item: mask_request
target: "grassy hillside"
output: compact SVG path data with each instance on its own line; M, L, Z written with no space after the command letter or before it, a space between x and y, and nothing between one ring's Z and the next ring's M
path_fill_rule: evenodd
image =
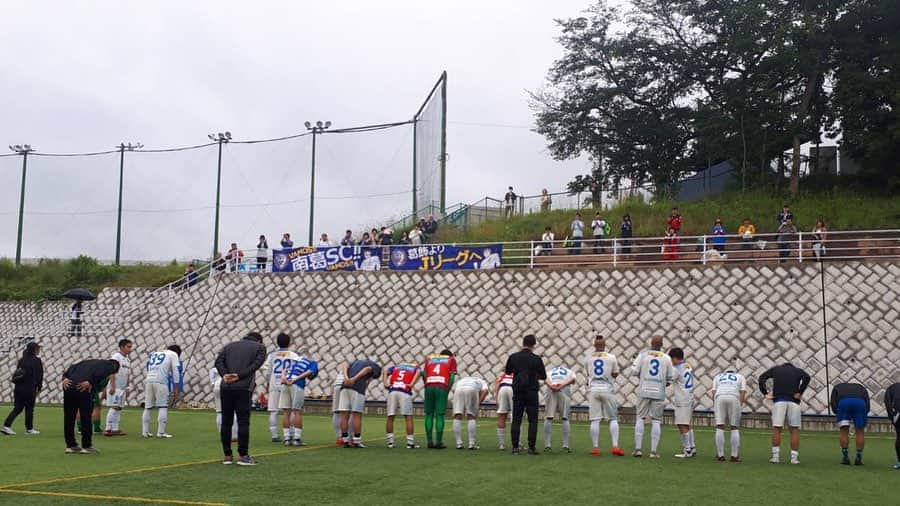
M77 287L87 288L96 294L104 287L150 287L161 286L182 276L185 267L174 262L166 265L146 265L122 266L102 265L92 258L82 256L75 259L65 261L55 260L42 260L38 265L22 265L17 269L9 259L0 259L0 300L23 300L60 299L64 291Z
M721 217L728 233L736 233L744 217L749 217L757 228L758 233L774 232L777 228L776 216L787 201L795 215L795 222L801 230L810 231L818 218L824 219L829 230L892 228L900 228L900 198L862 195L848 192L833 192L811 193L789 202L773 192L758 190L754 192L726 194L720 197L689 203L664 202L645 203L638 201L629 202L600 213L604 218L612 223L613 236L619 236L618 224L625 213L631 214L635 236L660 236L664 234L671 207L678 206L683 218L682 235L701 235L710 231L717 217ZM433 242L479 242L533 240L540 237L545 227L550 226L560 240L567 235L576 210L559 210L488 222L467 230L445 227L439 231ZM586 226L585 235L590 235L589 225L596 211L584 208L581 212Z

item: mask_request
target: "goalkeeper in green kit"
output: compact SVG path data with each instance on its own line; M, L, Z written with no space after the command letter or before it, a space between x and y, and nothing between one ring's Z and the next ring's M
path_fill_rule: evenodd
M427 357L424 362L425 402L425 426L428 448L444 449L447 447L443 443L444 418L448 401L448 393L457 375L457 363L451 351L446 348L438 354L433 354ZM433 437L433 429L436 437Z

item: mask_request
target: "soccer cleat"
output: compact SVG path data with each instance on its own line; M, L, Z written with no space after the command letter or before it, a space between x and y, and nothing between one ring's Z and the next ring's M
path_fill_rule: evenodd
M234 463L234 459L233 456L229 455L223 458L223 465L230 465Z
M65 449L65 453L68 454L81 454L83 449L79 446L74 446L72 447L68 447Z
M625 456L625 451L618 447L615 447L611 449L611 454L615 456L621 456L619 457Z
M305 444L302 439L294 439L292 442L292 446L301 447L301 446L305 446Z
M571 454L572 452L571 448L567 447L569 446L564 446L563 449L566 453Z
M353 444L353 448L362 449L368 448L366 447L368 446L361 442L357 443L355 443Z
M457 443L456 445L456 449L459 450L463 450L464 448L463 444L461 443Z
M112 436L127 436L128 434L120 430L116 430L112 431Z
M791 457L790 464L795 465L796 465L800 464L799 457Z
M505 451L506 449L505 445L501 443L502 444L499 444L497 449L500 451Z
M289 439L287 439L283 441L283 445L286 446L292 446L292 441Z
M16 435L16 431L15 433L10 427L3 426L1 430L0 428L0 433L7 435Z
M900 470L900 462L894 464L893 469L898 470Z
M601 450L600 452L599 448L593 448L591 452L591 455L595 456L599 456L598 457L602 455Z
M527 451L527 454L531 456L537 456L541 454L534 448L529 447Z
M436 443L434 446L435 449L445 449L448 447L442 443Z
M723 456L717 456L716 459L719 462L725 462L726 460L727 459Z
M643 455L642 450L638 449L637 449L633 451L632 456L636 458L641 458Z
M681 459L690 458L690 455L688 451L683 451L682 453L676 454L673 457Z
M738 456L733 456L730 458L730 462L736 463L740 463L743 462L742 458Z
M26 436L27 435L39 435L40 433L40 431L33 429L29 429L25 431Z
M337 438L336 441L336 446L343 446L344 442L342 438Z
M770 463L775 464L779 464L780 462L780 457L776 455L773 455L769 460Z
M470 444L468 447L469 450L479 450L480 448L481 447L473 444Z
M96 448L92 446L86 448L82 448L81 453L84 454L97 454L101 452Z
M850 461L849 457L845 456L841 458L840 464L843 465L850 465Z
M854 465L858 466L862 466L863 464L862 458L859 456L857 456L854 461Z
M659 454L655 452L651 452L649 455L649 458L652 459L659 459L661 458Z
M106 430L103 432L103 436L106 437L112 437L113 435L113 431L111 430Z
M395 447L395 443L393 442L388 442L387 445L388 448L393 448Z
M518 455L521 453L521 449L517 447L513 447L515 448L512 448L511 453L513 455ZM898 466L900 466L900 463L898 463Z
M346 441L342 442L344 448L351 448L354 446L349 441Z
M434 443L430 441L427 444L427 448L430 449L434 449L435 447Z
M249 456L243 456L238 459L236 463L237 465L242 466L253 466L257 465L257 461L248 455Z
M271 438L271 442L274 443L282 443L282 438L278 436L274 436ZM340 442L343 443L343 441Z
M152 438L154 437L153 434L147 433L143 433L142 436L144 438Z
M408 443L406 446L407 449L419 449L420 447L420 445L416 443Z
M550 446L546 446L543 451L546 453L550 453L552 450Z
M158 438L162 438L164 439L173 437L173 435L166 433L157 433L156 436Z

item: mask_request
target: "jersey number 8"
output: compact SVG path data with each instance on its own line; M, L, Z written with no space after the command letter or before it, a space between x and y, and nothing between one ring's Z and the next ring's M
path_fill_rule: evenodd
M596 359L593 364L594 370L594 377L603 377L604 373L605 362L601 359Z

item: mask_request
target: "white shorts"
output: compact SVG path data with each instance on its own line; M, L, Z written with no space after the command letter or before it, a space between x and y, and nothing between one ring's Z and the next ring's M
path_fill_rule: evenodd
M801 412L799 404L788 401L780 401L774 403L772 411L772 427L783 428L786 420L789 427L798 429L801 425Z
M638 402L636 412L638 418L649 418L655 421L661 421L663 417L665 401L656 399L638 398Z
M169 404L169 389L167 384L155 383L151 383L145 383L144 398L144 404L145 408L167 408Z
M222 413L221 398L221 388L214 388L213 392L214 396L214 409L216 413Z
M510 387L501 387L498 393L496 414L507 414L512 412L513 400L513 389Z
M399 415L404 416L413 416L413 402L412 395L401 391L392 391L388 393L387 404L387 416L395 416Z
M454 394L452 402L453 411L453 415L459 415L478 416L480 407L479 391L471 388L457 388Z
M566 420L569 418L571 406L571 402L569 396L560 391L554 392L549 390L545 397L545 418L551 419L557 416L562 420Z
M280 395L279 406L282 410L302 410L304 405L304 389L295 385L287 386L283 389Z
M611 421L616 421L618 408L615 394L606 392L592 391L589 397L589 420L601 420L605 419Z
M740 427L741 419L741 408L739 399L732 395L724 395L722 396L716 396L714 404L715 422L717 426L721 426Z
M279 412L281 400L280 402L281 393L283 390L284 385L280 383L273 383L269 385L267 401L268 401L267 410L270 412Z
M674 408L674 419L676 425L691 425L693 412L693 402L689 405L681 406L676 405Z
M115 394L111 394L107 391L105 403L107 407L114 408L123 408L125 400L125 391L121 389L117 389Z
M363 413L365 406L365 396L354 390L349 388L343 388L340 392L339 397L338 412L348 412Z

